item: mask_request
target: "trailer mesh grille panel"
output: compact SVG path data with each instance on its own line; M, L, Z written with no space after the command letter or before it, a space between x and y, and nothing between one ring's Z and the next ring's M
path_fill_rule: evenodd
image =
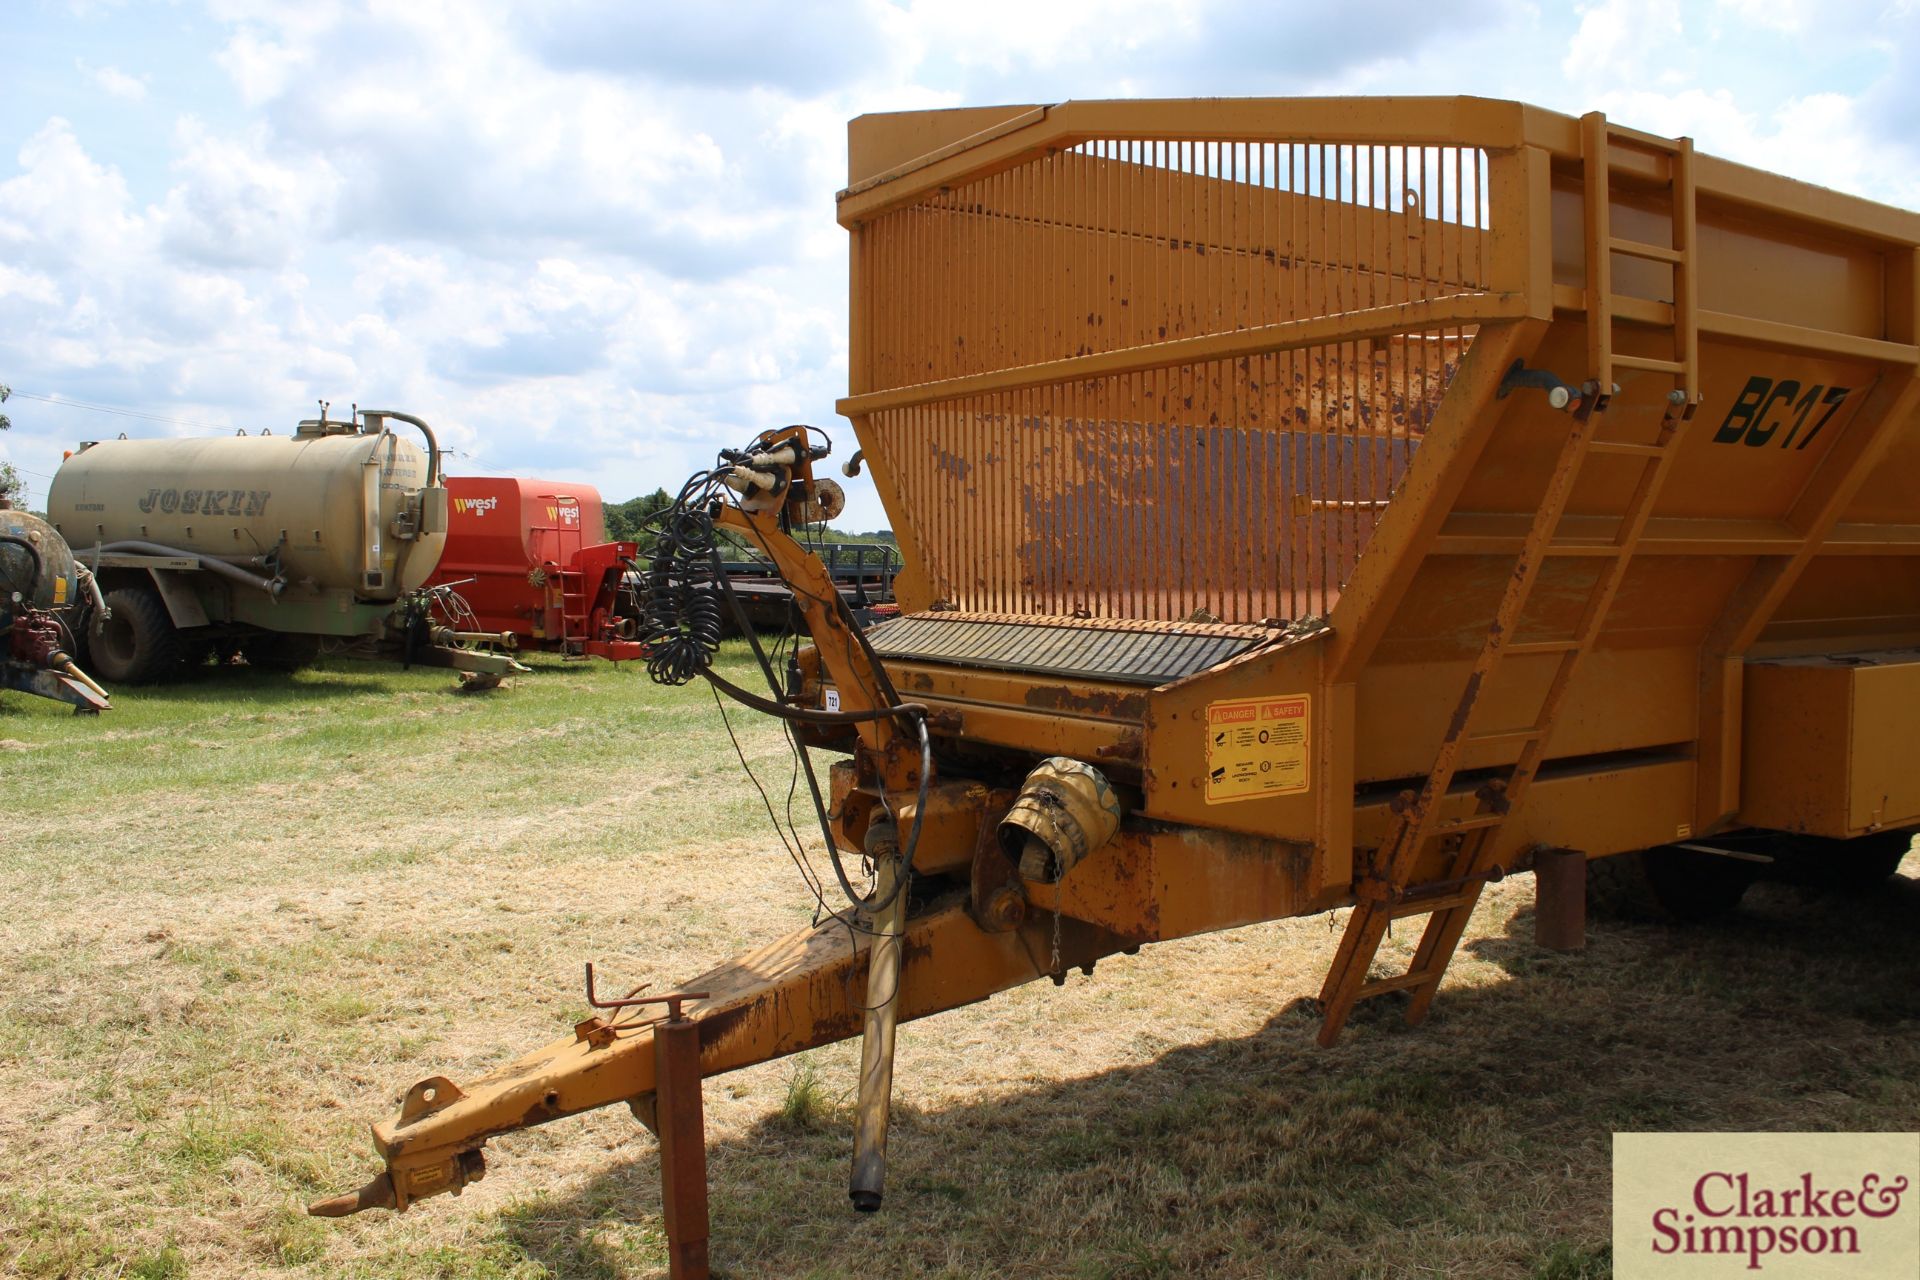
M1243 652L1276 634L1267 629L1196 624L1185 627L1101 627L1066 621L1055 623L913 614L885 622L866 633L876 653L883 658L948 663L970 667L1158 686L1201 672Z
M1375 142L1097 137L951 182L857 226L853 392L905 395L854 418L908 561L899 598L913 612L943 600L965 611L1174 622L1199 610L1234 623L1329 613L1414 457L1478 328L1440 318L1491 290L1489 158L1476 148ZM942 393L957 380L1124 352L1090 377L1076 372L1008 389ZM1158 351L1232 333L1249 337L1247 353L1173 360ZM1287 336L1287 325L1345 316L1354 336L1310 343Z

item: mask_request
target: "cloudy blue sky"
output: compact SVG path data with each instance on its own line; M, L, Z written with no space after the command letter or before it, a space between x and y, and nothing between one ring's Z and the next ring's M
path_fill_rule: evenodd
M127 418L16 397L0 447L40 501L63 448L82 438L289 426L319 399L413 409L439 424L457 471L593 480L613 500L677 481L749 430L799 419L846 431L831 409L845 385L845 239L832 218L848 118L866 111L1103 96L1466 93L1519 98L1697 140L1705 150L1913 209L1920 205L1920 0L1703 0L1679 5L1613 0L1564 7L1520 0L1386 0L1328 3L788 0L663 4L637 0L0 0L0 380L19 392L150 414ZM870 491L857 492L847 524L873 528L884 519Z

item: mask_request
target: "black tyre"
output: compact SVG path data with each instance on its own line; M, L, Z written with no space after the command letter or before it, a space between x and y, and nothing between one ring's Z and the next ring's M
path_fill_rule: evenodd
M247 636L240 646L240 651L249 666L264 671L288 673L313 665L320 658L321 644L319 636L281 633L263 634Z
M109 617L95 620L87 641L92 673L108 683L133 684L160 683L177 677L181 670L186 646L157 592L147 587L118 588L106 594Z
M1590 860L1588 867L1588 899L1596 913L1628 919L1693 924L1733 911L1754 881L1759 864L1671 845Z
M1783 880L1825 888L1860 891L1877 888L1895 874L1908 852L1916 831L1910 829L1879 832L1850 839L1839 839L1801 835L1783 836L1780 841Z

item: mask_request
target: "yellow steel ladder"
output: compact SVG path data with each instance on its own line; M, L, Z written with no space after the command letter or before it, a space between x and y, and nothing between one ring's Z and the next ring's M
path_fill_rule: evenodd
M1668 140L1611 125L1595 112L1583 118L1588 356L1591 370L1550 478L1430 772L1420 789L1400 797L1396 830L1356 883L1356 901L1320 996L1323 1019L1318 1042L1333 1045L1357 1001L1396 991L1410 992L1406 1021L1422 1021L1486 884L1500 873L1492 862L1497 828L1517 810L1545 758L1548 740L1574 672L1599 635L1669 470L1679 433L1699 400L1695 204L1691 140ZM1668 264L1672 270L1672 318L1672 356L1623 355L1613 348L1617 298L1612 283L1615 254ZM1569 636L1519 641L1529 599L1546 559L1564 556L1594 557L1602 565ZM1585 465L1596 456L1638 464L1638 479L1606 540L1565 541L1559 535L1562 518ZM1611 227L1614 175L1626 155L1644 172L1648 157L1667 180L1671 218L1670 246L1617 238ZM1668 375L1674 383L1654 441L1636 444L1596 438L1615 391L1616 369ZM1517 728L1481 729L1481 697L1508 657L1555 656L1555 670L1533 720ZM1517 761L1492 772L1476 790L1478 809L1465 817L1441 817L1464 750L1483 745L1519 747ZM1428 920L1406 972L1374 978L1371 966L1393 920L1418 916ZM1417 885L1411 880L1436 842L1444 855L1445 877Z

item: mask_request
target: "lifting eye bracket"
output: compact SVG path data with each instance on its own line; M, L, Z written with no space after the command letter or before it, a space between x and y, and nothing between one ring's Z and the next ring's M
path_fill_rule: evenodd
M1549 404L1555 409L1566 410L1581 399L1581 392L1549 371L1542 369L1528 369L1524 360L1516 360L1503 379L1496 393L1496 398L1504 399L1514 390L1520 388L1538 388L1546 391Z

